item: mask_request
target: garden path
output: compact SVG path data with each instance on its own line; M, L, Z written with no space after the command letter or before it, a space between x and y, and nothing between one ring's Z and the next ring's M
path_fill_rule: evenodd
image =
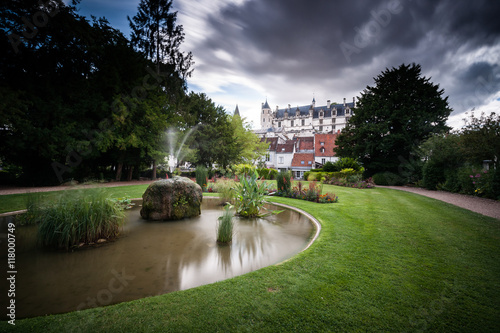
M500 220L500 201L478 197L442 191L433 191L422 188L402 186L378 186L376 187L395 189L410 192L429 197L449 203L481 214L495 218Z

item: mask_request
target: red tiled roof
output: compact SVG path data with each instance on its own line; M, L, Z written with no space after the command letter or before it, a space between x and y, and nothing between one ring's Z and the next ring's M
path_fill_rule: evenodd
M309 150L314 150L314 137L299 137L297 138L296 139L298 144L297 145L297 149L298 151Z
M293 140L289 140L284 144L277 144L276 149L276 153L293 153L294 149L294 142Z
M332 150L336 147L335 141L337 137L337 134L333 134L329 133L331 134L315 134L315 148L314 150L317 157L332 157L336 155L334 151ZM321 144L323 141L323 145Z
M273 137L271 138L261 138L261 142L267 142L269 145L269 150L272 151L276 151L278 140L278 138L277 137Z
M293 157L291 166L294 167L313 167L314 165L314 154L312 153L295 153Z

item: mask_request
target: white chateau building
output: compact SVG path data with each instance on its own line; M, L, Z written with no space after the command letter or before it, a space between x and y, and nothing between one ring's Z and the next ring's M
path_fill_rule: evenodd
M336 146L335 142L338 135L353 114L355 106L355 97L352 103L346 103L345 98L343 104L332 104L329 99L325 106L316 106L314 97L310 105L293 107L289 104L287 108L271 110L267 101L261 106L261 129L253 131L260 137L261 141L269 144L266 155L261 161L268 168L274 168L280 170L291 170L295 179L302 179L305 172L314 168L319 168L327 162L334 162L338 160L334 150ZM237 107L234 113L239 112Z
M345 97L343 104L331 104L330 99L325 106L317 106L314 97L310 105L293 107L289 104L287 108L280 109L277 105L275 110L271 109L267 101L262 103L261 112L261 129L254 132L262 137L271 137L280 133L289 136L290 134L294 136L311 136L317 133L336 133L344 128L350 117L355 106L355 97L352 103L346 103Z

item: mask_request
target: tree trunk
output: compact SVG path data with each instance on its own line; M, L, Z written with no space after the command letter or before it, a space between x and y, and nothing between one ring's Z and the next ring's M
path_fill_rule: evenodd
M152 179L154 182L157 178L156 174L157 170L157 164L156 159L153 160L152 175Z
M124 151L120 153L120 155L117 167L116 174L116 181L120 181L122 173L125 156L125 152Z
M133 174L134 166L129 166L128 175L127 177L127 181L131 181L132 179Z

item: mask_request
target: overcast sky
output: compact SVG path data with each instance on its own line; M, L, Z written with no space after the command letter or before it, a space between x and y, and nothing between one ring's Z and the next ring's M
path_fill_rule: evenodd
M183 25L185 34L184 50L193 52L195 64L193 76L188 80L189 90L206 93L214 102L232 113L237 103L242 116L259 128L261 103L267 99L272 108L310 104L314 95L317 105L326 105L327 99L333 102L352 101L367 85L374 86L373 78L386 69L413 62L421 65L423 74L444 89L453 111L448 124L458 128L463 124L464 112L476 109L475 113L500 111L500 1L482 0L465 1L459 0L214 0L173 0L174 7L178 14L178 24ZM80 14L106 17L112 25L129 36L127 16L134 17L140 0L81 0Z

